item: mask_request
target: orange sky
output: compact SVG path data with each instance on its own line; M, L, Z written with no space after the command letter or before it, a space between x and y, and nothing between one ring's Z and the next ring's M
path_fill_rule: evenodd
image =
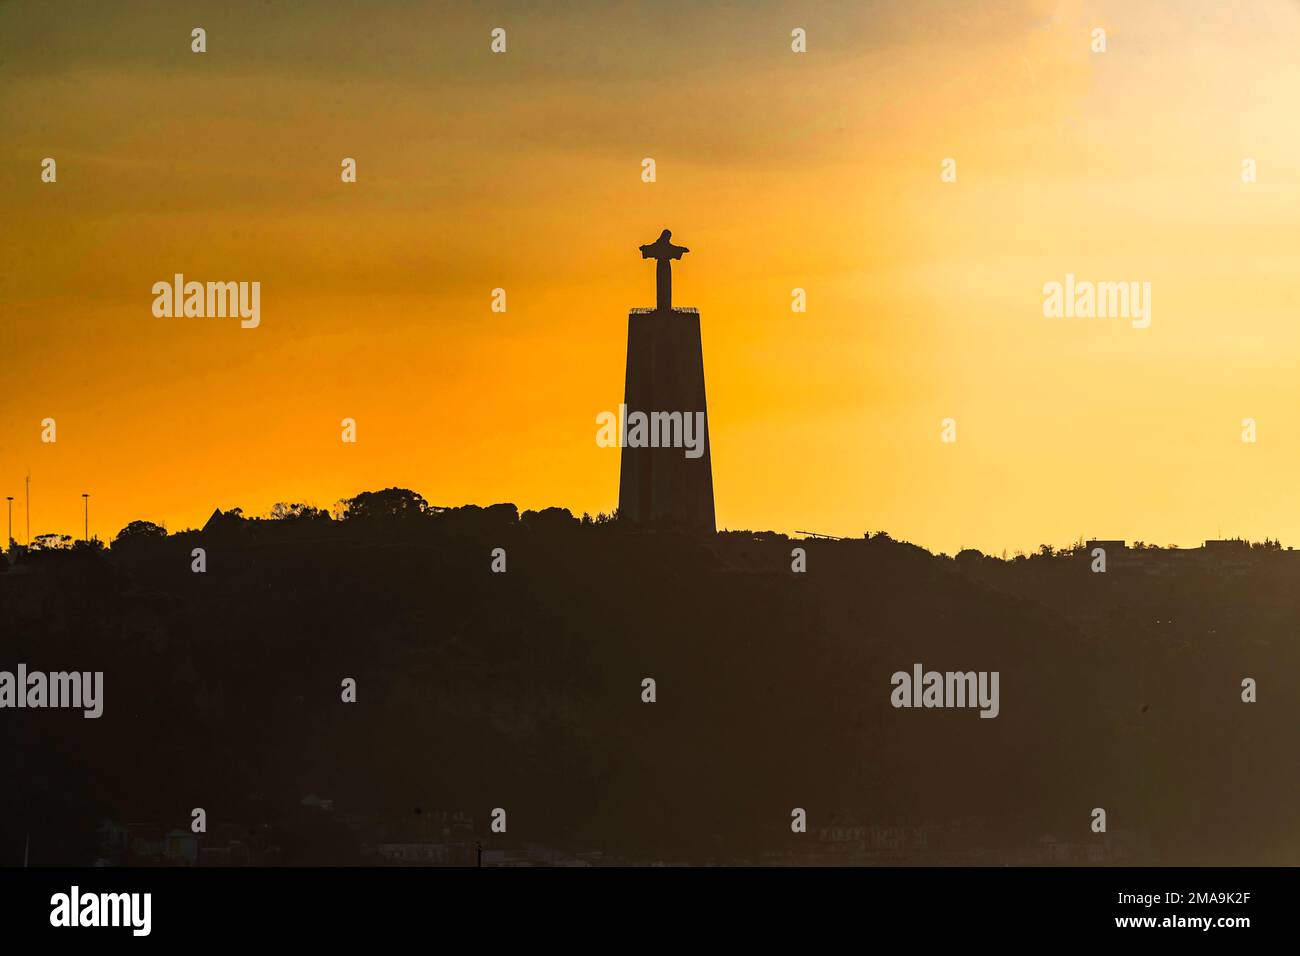
M594 512L617 505L618 452L595 445L596 415L621 402L628 308L653 304L653 268L636 251L667 225L691 252L675 269L675 301L701 309L719 527L853 534L881 529L938 551L1026 549L1092 535L1191 545L1222 534L1300 542L1300 343L1294 233L1300 210L1300 5L1282 2L700 3L456 4L64 3L0 5L0 495L14 494L19 541L24 475L32 469L32 532L81 533L81 492L91 492L91 532L107 539L132 518L195 527L217 506L264 514L279 499L328 505L357 491L402 484L443 505L502 502ZM150 286L179 272L192 279L262 282L261 327L244 331L234 319L154 318ZM1152 283L1152 327L1134 330L1126 320L1045 319L1042 285L1065 278ZM508 53L489 53L489 30L508 30ZM357 158L359 182L340 183L342 157ZM190 53L192 27L207 29L208 53ZM340 442L342 418L357 419L358 444ZM39 181L44 156L58 160L58 183ZM939 182L942 158L957 159L958 182ZM790 52L793 27L808 30L808 53ZM790 312L792 288L807 289L808 313ZM1258 161L1259 182L1241 183L1242 158ZM1240 441L1243 417L1258 421L1258 443ZM44 417L57 420L58 443L39 441ZM957 443L939 442L943 418L957 420ZM1095 26L1107 29L1107 53L1089 51ZM507 313L488 309L496 286L507 289ZM657 160L657 183L640 181L645 156Z

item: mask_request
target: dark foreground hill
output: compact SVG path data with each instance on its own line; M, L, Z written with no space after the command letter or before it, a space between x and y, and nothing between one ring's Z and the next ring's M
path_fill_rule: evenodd
M29 842L34 863L86 863L103 854L103 820L189 830L191 808L204 807L211 827L236 826L274 862L358 862L377 842L419 841L413 819L459 811L487 848L525 842L630 861L1132 862L1186 864L1300 863L1296 759L1300 561L1283 552L1256 556L1241 572L1202 562L1167 568L1120 562L1101 575L1073 554L1007 562L965 554L955 561L879 535L851 541L793 541L776 534L724 533L707 539L632 530L615 521L578 521L556 510L519 516L513 506L441 510L416 507L357 509L345 520L292 512L278 521L223 517L201 532L126 535L111 548L25 553L0 578L0 669L104 671L104 714L0 709L0 864L18 864ZM999 716L982 720L977 709L894 709L890 675L919 663L927 670L1000 672ZM303 819L308 794L330 799L334 810ZM1241 702L1242 678L1258 681L1259 703ZM494 807L508 811L506 835L488 829ZM792 809L808 811L808 833L791 833ZM1106 809L1108 834L1091 832L1093 808ZM807 549L807 572L791 572L793 547ZM343 679L356 680L356 703L342 702ZM657 701L642 702L643 679L656 681ZM205 549L206 572L192 571L194 548ZM492 571L494 548L505 549L506 572Z

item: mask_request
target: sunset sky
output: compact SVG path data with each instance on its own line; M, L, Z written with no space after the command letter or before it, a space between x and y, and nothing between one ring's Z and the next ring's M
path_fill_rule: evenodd
M597 513L617 506L619 454L596 445L596 416L622 401L628 308L654 304L654 267L636 252L666 227L691 251L674 269L675 301L701 309L718 527L856 535L878 529L937 551L1027 549L1094 536L1190 545L1217 536L1279 537L1300 547L1300 4L1293 2L800 2L68 3L0 2L0 491L15 496L15 537L23 541L23 476L32 471L32 532L82 533L82 491L91 493L91 532L107 540L132 518L197 527L216 506L264 514L279 500L328 505L362 490L405 485L439 505L503 502ZM245 331L235 319L154 318L152 284L178 273L200 281L261 281L261 327ZM1150 281L1153 321L1044 318L1043 285L1070 274L1094 281ZM509 52L492 55L489 32L505 27ZM357 159L358 183L340 182L341 158ZM207 29L207 53L191 53L191 29ZM56 158L58 183L40 181L42 158ZM507 290L508 312L489 311L493 287ZM793 28L807 29L808 53L790 51ZM358 443L339 440L344 417L357 420ZM41 443L43 418L57 420L58 443ZM940 443L940 422L956 419L957 443ZM944 157L957 160L957 183L939 181ZM807 289L808 312L790 311L793 288ZM1258 183L1242 183L1242 159L1257 160ZM1258 443L1241 442L1245 417L1258 421ZM642 158L657 160L657 182L641 182ZM1090 51L1094 27L1106 29L1106 53Z

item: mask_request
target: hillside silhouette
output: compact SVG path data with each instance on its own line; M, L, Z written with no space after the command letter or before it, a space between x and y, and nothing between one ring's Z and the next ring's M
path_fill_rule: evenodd
M531 841L565 853L625 862L1127 862L1203 864L1299 863L1292 737L1297 718L1300 556L1276 547L1244 549L1225 558L1134 550L1093 575L1083 548L1000 561L969 550L951 559L877 533L850 540L793 539L773 532L672 533L552 509L520 512L511 504L438 508L404 488L355 496L337 514L283 504L265 519L218 511L203 529L170 533L145 521L130 523L110 546L11 550L0 570L1 668L104 671L104 716L94 721L69 711L8 711L0 725L0 752L9 771L0 794L0 865L19 865L29 837L33 866L104 858L104 821L188 830L191 808L204 807L212 824L236 828L256 863L372 862L376 843L425 840L434 815L466 814L465 838L492 850ZM937 670L1000 670L1001 715L985 721L974 710L893 709L889 676L918 662ZM1104 841L1087 830L1091 808L1105 807L1112 832ZM492 834L487 819L493 808L508 809L508 834ZM1260 703L1240 702L1241 678L1259 681ZM790 833L793 807L808 810L809 833ZM913 835L884 849L875 826ZM807 549L807 573L791 573L791 548ZM357 681L357 703L340 701L342 679ZM657 702L641 702L645 677L657 681ZM191 571L193 548L205 549L206 572ZM506 573L491 571L495 548L505 549Z

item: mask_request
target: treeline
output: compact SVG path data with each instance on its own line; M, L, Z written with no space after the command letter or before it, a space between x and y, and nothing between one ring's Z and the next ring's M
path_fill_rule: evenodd
M42 863L89 861L99 820L188 822L191 808L249 827L287 827L307 793L333 799L337 815L401 821L420 811L467 811L482 823L482 839L523 840L645 859L741 862L806 851L818 828L843 810L865 823L922 826L990 862L1013 862L1045 836L1086 844L1092 808L1106 807L1112 826L1149 837L1154 863L1297 862L1291 739L1298 708L1295 581L1287 563L1256 577L1154 577L1060 560L1009 562L945 558L879 534L852 540L795 540L768 532L729 532L703 537L632 527L609 517L578 518L561 509L437 508L401 488L359 495L336 515L290 504L268 519L218 512L204 529L171 534L137 523L116 536L111 547L22 554L0 579L4 661L41 669L105 671L104 717L0 710L0 757L12 773L0 794L0 864L18 862L28 835ZM922 662L926 669L1000 672L1001 714L987 721L972 710L899 710L890 706L891 674ZM286 862L349 862L346 840L299 839ZM510 814L506 838L486 831L494 807ZM1240 680L1260 680L1260 703L1241 703ZM794 807L807 809L811 834L789 832ZM356 681L356 703L342 701L345 679ZM644 702L645 679L655 680L656 702Z

